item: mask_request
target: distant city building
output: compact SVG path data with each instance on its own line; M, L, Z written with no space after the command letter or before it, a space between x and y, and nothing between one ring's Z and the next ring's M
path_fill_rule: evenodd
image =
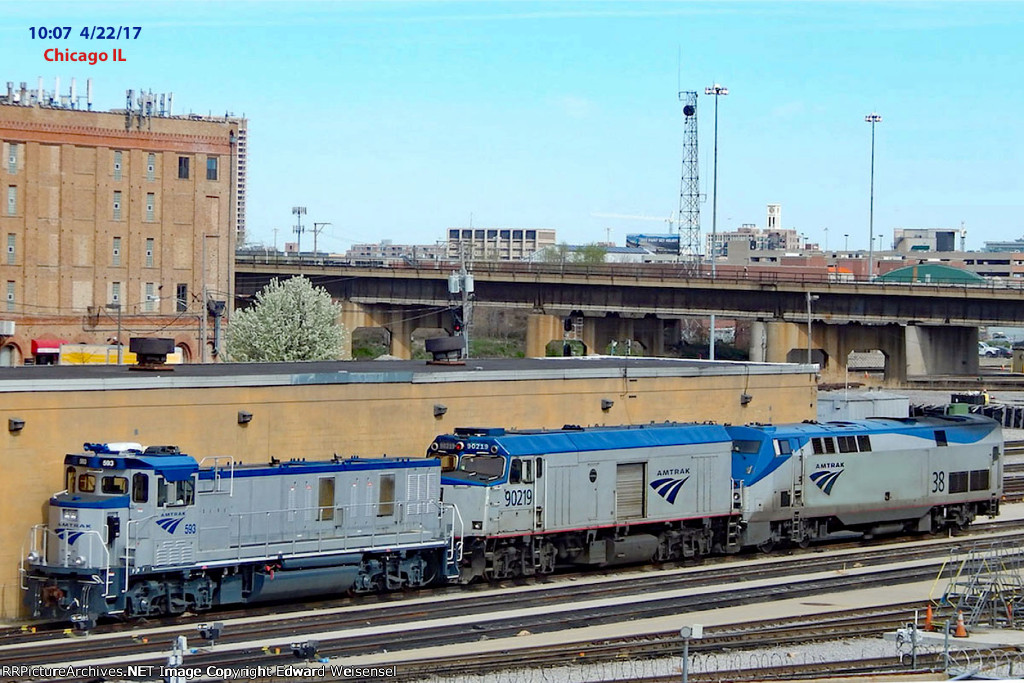
M738 230L718 232L713 236L709 233L705 240L705 251L720 257L729 256L730 250L734 251L738 248L744 251L795 251L808 248L805 239L796 229L785 229L781 227L781 204L773 203L766 206L766 228L760 228L754 224L743 224Z
M893 230L893 250L900 253L925 252L953 252L957 250L956 239L959 231L951 228L898 228Z
M988 252L1009 252L1024 253L1024 239L1019 238L1012 241L985 241L983 251Z
M532 254L545 248L556 244L556 231L552 229L523 229L471 228L450 228L448 231L446 255L449 260L457 260L463 255L470 260L528 260Z
M433 245L419 245L395 244L390 240L383 240L378 243L355 244L344 254L347 259L355 261L420 261L424 260L435 261L443 260L447 252L447 242L439 242Z

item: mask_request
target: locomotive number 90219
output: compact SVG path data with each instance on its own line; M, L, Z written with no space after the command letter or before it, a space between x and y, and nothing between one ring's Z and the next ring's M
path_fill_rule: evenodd
M528 506L533 505L533 493L532 489L507 489L504 491L505 507Z

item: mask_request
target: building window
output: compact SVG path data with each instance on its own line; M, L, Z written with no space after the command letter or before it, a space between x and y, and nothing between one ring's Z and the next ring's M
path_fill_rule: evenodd
M9 186L7 194L7 213L10 217L16 215L17 209L17 186Z
M122 195L121 191L114 191L113 206L113 220L121 220L121 207Z
M9 143L8 170L9 174L16 174L17 170L17 157L18 145L15 143Z
M155 193L147 193L146 198L146 220L151 222L155 220Z
M188 298L188 287L187 283L178 283L176 286L176 312L186 312L188 307L187 296Z
M7 311L12 313L15 309L15 281L7 281Z
M122 178L122 151L115 151L114 156L113 179L116 181L120 181Z
M111 303L120 303L121 297L121 282L111 282Z
M16 261L16 234L12 233L8 233L7 238L7 264L14 265Z
M149 312L154 311L155 307L154 305L156 300L155 287L155 283L147 282L145 285L145 290L144 311Z
M189 157L178 157L178 179L189 179Z
M113 237L112 260L111 266L121 266L121 237Z
M206 180L218 180L218 161L217 157L207 157Z
M147 181L155 181L155 154L149 153L147 160Z

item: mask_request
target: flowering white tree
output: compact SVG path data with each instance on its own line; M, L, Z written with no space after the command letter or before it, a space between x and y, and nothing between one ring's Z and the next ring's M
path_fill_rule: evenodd
M233 313L226 338L226 351L230 360L241 362L263 362L329 360L340 358L345 331L339 321L341 306L333 302L325 288L314 287L308 279L300 276L284 280L274 279L256 295L254 306Z

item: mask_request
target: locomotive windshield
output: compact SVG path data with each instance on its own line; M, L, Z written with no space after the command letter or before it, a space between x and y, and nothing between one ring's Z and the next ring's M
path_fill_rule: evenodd
M733 443L732 450L734 453L751 454L757 454L760 450L761 446L761 442L756 440L734 440Z
M459 463L459 471L489 479L494 479L503 475L505 467L505 459L499 456L481 455L462 456Z

